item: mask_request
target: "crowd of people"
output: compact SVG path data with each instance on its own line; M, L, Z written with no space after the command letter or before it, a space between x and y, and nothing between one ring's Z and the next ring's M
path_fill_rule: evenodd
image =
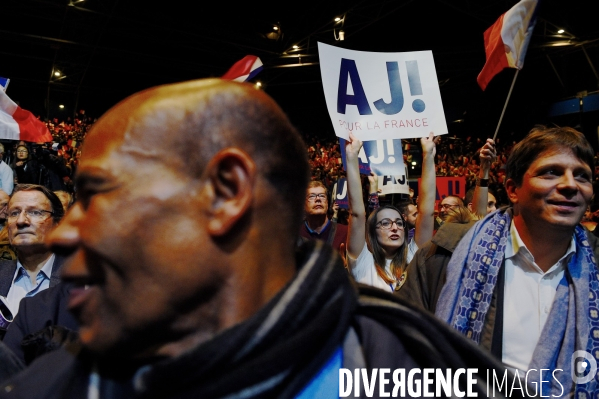
M489 140L433 136L403 142L405 163L420 159L422 169L419 195L394 203L379 195L376 175L360 176L358 158L363 143L351 134L345 146L347 170L343 169L338 141L301 137L272 98L248 85L215 78L156 87L128 97L94 122L85 118L48 125L56 142L46 145L6 142L2 150L4 170L15 174L0 194L0 244L8 257L0 262L0 382L0 398L289 398L340 397L340 391L368 389L357 377L388 369L394 376L391 384L417 398L435 390L440 397L490 396L489 383L506 397L551 396L595 397L599 391L597 376L587 377L571 356L583 350L599 361L599 338L596 328L599 299L596 258L599 242L593 231L579 224L592 203L597 156L583 134L571 128L535 126L521 142L505 145ZM466 197L446 196L435 206L436 176L464 176L469 183ZM346 225L329 193L339 177L347 177L350 210ZM160 151L178 151L184 144L188 157L165 157ZM342 370L348 370L356 384L342 385ZM434 379L424 370L443 371ZM384 385L374 394L386 397Z

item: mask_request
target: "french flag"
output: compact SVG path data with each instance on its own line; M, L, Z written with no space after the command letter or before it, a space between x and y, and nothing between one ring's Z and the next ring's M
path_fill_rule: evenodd
M30 112L23 109L10 99L4 90L0 90L0 139L20 140L38 143L49 142L53 140L52 136L46 125L38 119Z
M10 82L10 79L2 77L0 77L0 85L3 91L6 91L7 87Z
M222 79L243 82L247 81L251 79L257 75L263 69L263 65L259 57L251 55L247 55L242 59L235 63L222 77Z
M486 63L477 78L478 85L484 90L493 77L505 68L511 68L522 69L526 52L536 20L536 11L539 0L522 0L501 16L498 20L484 32L484 39L486 58Z

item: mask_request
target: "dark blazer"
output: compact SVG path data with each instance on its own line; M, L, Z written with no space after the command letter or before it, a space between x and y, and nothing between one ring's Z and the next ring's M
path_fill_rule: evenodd
M73 315L68 311L67 306L71 284L65 283L60 284L43 291L32 297L23 298L20 303L19 310L12 323L10 323L3 341L5 345L13 351L22 362L27 363L24 351L21 345L24 338L31 334L38 332L46 327L53 326L61 326L73 331L78 331L79 327L77 322Z
M17 268L17 260L0 260L0 295L7 296L12 283L12 279ZM60 282L60 271L64 263L65 258L56 254L50 278L50 287L54 286Z

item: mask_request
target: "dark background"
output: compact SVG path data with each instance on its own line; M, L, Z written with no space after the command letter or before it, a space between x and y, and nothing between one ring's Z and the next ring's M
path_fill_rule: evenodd
M475 79L485 63L483 33L503 13L513 6L517 1L479 0L318 1L284 2L193 2L183 1L155 2L135 0L88 0L82 1L4 0L0 33L0 76L12 79L6 93L24 108L42 117L65 119L84 109L88 116L98 117L111 106L128 95L155 85L223 75L234 62L249 54L260 56L265 68L252 82L260 81L264 90L276 99L303 134L335 138L323 96L317 52L317 41L356 50L387 52L432 50L450 135L482 137L493 136L515 72L511 68L499 74L483 93ZM584 103L598 91L599 45L599 26L592 1L544 1L540 3L537 23L524 65L518 76L498 137L503 140L517 140L536 123L567 125L581 129L597 149L598 110L580 112L580 107L560 116L549 116L549 108L558 101L578 97ZM340 28L345 32L345 41L334 40ZM60 79L52 76L54 69L65 74ZM279 36L272 35L274 24L280 26ZM336 16L345 17L343 24L333 22ZM557 28L565 28L566 34L558 35ZM296 52L291 48L295 44L301 47Z

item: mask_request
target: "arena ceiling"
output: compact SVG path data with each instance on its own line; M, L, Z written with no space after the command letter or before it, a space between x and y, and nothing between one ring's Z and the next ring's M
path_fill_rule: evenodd
M115 103L133 92L156 85L199 78L222 76L235 61L249 54L260 56L265 68L254 80L261 80L263 89L275 98L303 132L318 135L332 135L332 127L325 105L318 62L317 41L361 51L394 52L432 50L450 134L493 135L515 70L507 70L498 75L484 92L477 86L476 77L484 64L483 32L503 13L515 4L516 0L372 0L276 2L153 2L137 0L4 0L0 55L0 76L12 79L6 93L22 106L43 117L66 117L83 108L88 115L98 116ZM599 28L590 0L551 1L541 0L538 20L524 66L517 79L502 125L503 135L521 133L536 123L546 123L547 106L562 99L593 93L599 89ZM555 123L577 125L596 135L596 117L580 113L566 116ZM345 41L338 41L339 28L344 31ZM334 17L344 18L343 23L334 23ZM63 74L59 77L52 76L56 69Z

